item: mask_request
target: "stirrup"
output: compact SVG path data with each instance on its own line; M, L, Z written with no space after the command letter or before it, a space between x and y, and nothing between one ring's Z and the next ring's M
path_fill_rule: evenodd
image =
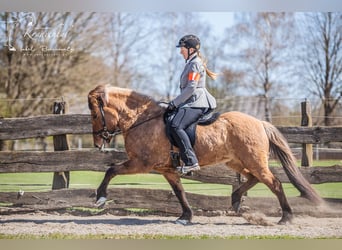
M197 171L200 170L200 167L198 163L195 164L190 166L179 166L178 165L177 170L180 174L184 175L188 173L193 171Z

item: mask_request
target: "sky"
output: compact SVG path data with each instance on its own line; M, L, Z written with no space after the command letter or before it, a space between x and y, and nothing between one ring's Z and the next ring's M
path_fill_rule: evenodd
M220 36L223 35L224 30L228 27L232 26L234 23L234 12L200 12L200 14L203 18L203 20L205 20L211 25L214 32Z

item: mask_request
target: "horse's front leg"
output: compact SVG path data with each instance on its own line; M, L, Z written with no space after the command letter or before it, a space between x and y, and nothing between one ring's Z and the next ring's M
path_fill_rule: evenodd
M163 174L171 186L181 205L182 209L182 214L176 221L177 224L187 225L191 222L193 214L186 197L184 189L181 182L180 177L177 173L165 173Z
M100 207L104 205L107 199L107 189L110 182L112 178L113 178L117 175L133 174L138 173L145 173L144 168L141 168L141 164L139 166L139 161L138 163L137 160L130 160L118 165L114 165L109 168L106 172L105 176L97 190L95 206ZM140 169L136 167L140 166ZM148 170L145 171L148 172Z

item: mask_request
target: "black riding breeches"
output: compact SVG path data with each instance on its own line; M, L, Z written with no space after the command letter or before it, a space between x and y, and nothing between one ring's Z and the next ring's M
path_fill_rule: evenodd
M194 151L191 145L190 139L185 131L190 125L198 121L205 111L205 108L180 108L177 112L171 123L170 129L173 137L179 147L180 151L180 156L185 165L188 166L198 163L198 160Z

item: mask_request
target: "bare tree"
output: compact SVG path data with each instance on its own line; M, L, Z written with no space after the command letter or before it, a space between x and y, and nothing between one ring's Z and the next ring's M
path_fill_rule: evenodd
M292 13L280 13L264 12L262 13L253 13L241 16L237 24L227 31L227 42L234 45L235 52L231 56L235 61L236 68L233 70L237 71L239 76L243 78L244 85L251 93L255 93L264 98L265 115L265 119L271 121L270 112L270 105L269 101L270 95L272 89L279 89L282 79L287 75L287 51L291 43L291 37L293 22Z
M0 77L0 91L5 98L12 100L27 99L31 102L23 104L16 101L7 106L7 114L13 116L26 116L34 114L52 112L47 110L48 106L42 105L45 98L58 97L65 95L67 93L76 93L83 90L87 84L87 80L91 82L95 77L86 73L89 71L83 71L82 65L89 62L92 58L91 55L99 44L100 30L92 25L94 20L98 18L92 13L11 13L8 12L0 14L0 31L1 37L5 37L4 47L0 48L0 63L3 67Z
M148 14L142 13L116 12L104 14L109 21L106 26L105 35L106 44L102 55L105 59L111 70L111 75L109 79L110 83L116 86L133 88L138 89L142 89L147 79L145 72L148 65L144 61L148 55L149 44L151 44L151 36L152 30L148 18Z
M322 103L324 111L324 125L327 126L331 125L332 121L331 116L337 107L342 97L342 14L339 12L329 12L325 13L309 13L305 15L302 32L304 41L303 45L305 49L302 50L301 58L305 68L305 74L301 73L303 82L310 92L319 97Z
M165 13L156 13L156 17L163 22L158 23L156 27L156 31L157 31L154 35L154 39L158 45L158 48L154 52L154 63L152 64L154 79L152 79L155 83L156 87L154 91L162 93L168 101L176 94L179 89L177 82L179 81L178 73L181 69L182 61L179 57L178 50L177 52L176 47L177 43L180 38L180 33L179 29L180 25L180 18L181 13L169 12Z

